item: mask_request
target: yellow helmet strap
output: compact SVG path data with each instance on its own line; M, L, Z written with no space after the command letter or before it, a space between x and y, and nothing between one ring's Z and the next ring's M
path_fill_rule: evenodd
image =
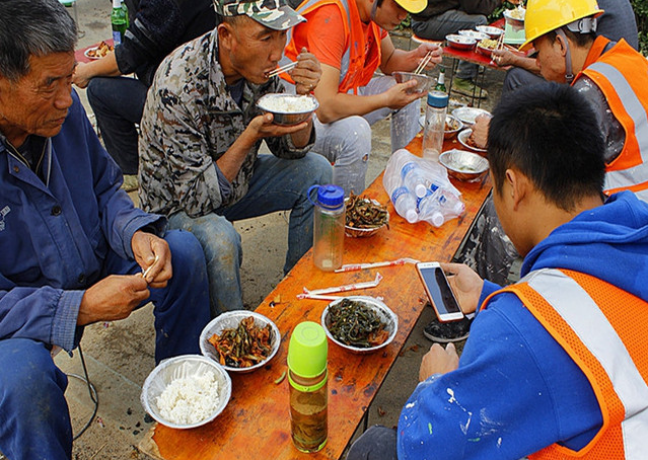
M566 49L565 62L565 78L567 84L571 84L574 78L572 66L571 52L569 42L565 33L561 28L555 30L556 34L562 38L565 44Z

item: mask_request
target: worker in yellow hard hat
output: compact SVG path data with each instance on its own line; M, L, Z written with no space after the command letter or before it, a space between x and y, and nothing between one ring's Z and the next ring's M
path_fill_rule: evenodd
M426 60L428 69L441 62L442 50L438 44L425 43L410 51L396 49L388 34L406 18L407 14L421 11L427 4L427 0L304 0L295 8L307 21L290 30L284 61L294 61L302 49L306 48L316 56L322 66L322 78L313 93L320 103L313 121L317 137L312 150L324 156L334 164L335 184L344 188L346 194L363 192L365 185L365 179L371 148L371 125L391 114L391 151L405 147L419 131L420 101L423 91L415 90L416 82L412 80L398 83L392 75L396 71L413 72L430 52L431 60ZM281 74L288 84L292 83L289 74ZM374 75L377 68L385 75L378 77Z

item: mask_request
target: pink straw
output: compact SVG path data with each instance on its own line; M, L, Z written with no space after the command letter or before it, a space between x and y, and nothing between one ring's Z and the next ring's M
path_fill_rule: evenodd
M392 261L388 261L372 263L350 264L344 265L340 268L335 270L335 273L355 271L372 268L382 267L389 266L398 266L403 265L407 263L414 264L419 263L419 261L414 259L408 258L402 258Z

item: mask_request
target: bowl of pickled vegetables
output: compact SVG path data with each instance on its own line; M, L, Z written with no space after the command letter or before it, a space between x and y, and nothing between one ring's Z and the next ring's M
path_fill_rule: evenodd
M215 361L228 371L236 373L244 373L253 371L263 366L273 358L280 346L281 336L277 326L268 318L258 313L244 310L237 310L223 313L208 323L202 331L199 342L202 355Z
M393 341L398 329L398 316L381 301L375 298L366 296L349 296L332 302L324 310L321 317L321 323L329 339L342 348L356 354L365 354L372 353L385 347Z
M377 201L363 196L355 196L352 191L349 196L345 200L346 209L345 226L345 234L349 237L360 238L373 236L381 229L389 225L389 213L386 207L382 205Z

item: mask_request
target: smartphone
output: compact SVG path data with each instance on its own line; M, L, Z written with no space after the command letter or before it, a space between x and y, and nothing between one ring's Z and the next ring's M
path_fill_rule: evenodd
M421 262L416 264L417 270L422 281L428 297L438 317L439 321L444 322L454 321L462 319L464 315L449 285L445 274L440 266L438 262Z

